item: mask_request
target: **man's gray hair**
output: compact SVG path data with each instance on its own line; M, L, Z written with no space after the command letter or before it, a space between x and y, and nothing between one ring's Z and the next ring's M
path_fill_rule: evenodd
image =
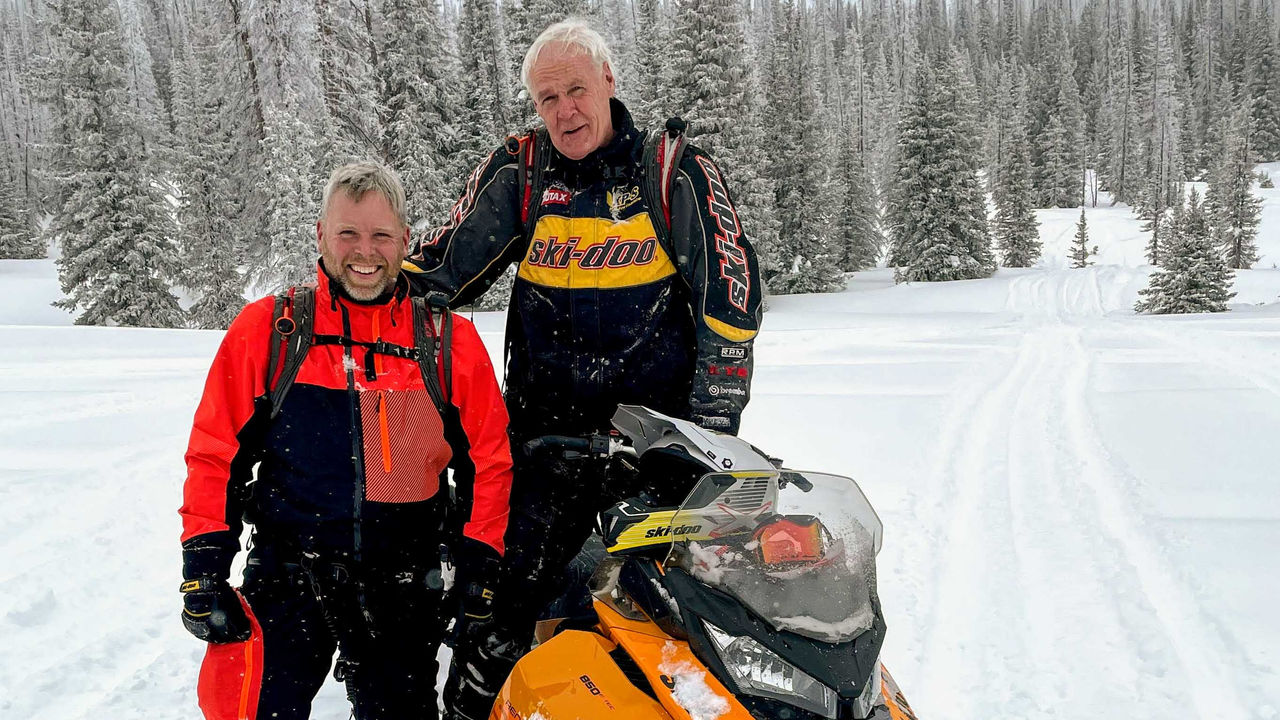
M340 189L349 197L358 202L369 191L378 192L387 200L392 210L404 226L408 224L406 214L406 195L401 181L397 173L389 167L373 161L361 161L341 166L333 171L324 189L320 215L322 219L326 216L334 190Z
M533 42L526 53L521 70L521 83L531 96L530 75L534 66L542 52L549 47L563 51L576 51L589 56L593 61L596 68L600 68L607 62L616 73L611 52L603 37L583 19L571 17L546 28Z

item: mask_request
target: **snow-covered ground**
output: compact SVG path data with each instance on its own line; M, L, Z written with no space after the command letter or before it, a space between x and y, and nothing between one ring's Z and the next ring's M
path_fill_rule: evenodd
M1098 267L1071 271L1064 260L1079 210L1041 211L1046 258L1041 268L1002 272L984 281L895 287L884 269L856 275L845 294L774 298L759 340L753 396L741 435L798 467L857 477L886 524L879 587L889 626L885 659L921 718L1273 718L1280 714L1280 622L1272 605L1280 593L1280 482L1274 471L1280 414L1280 270L1280 190L1267 197L1258 270L1239 273L1234 312L1210 316L1138 317L1130 309L1149 272L1140 266L1144 241L1126 207L1088 208L1092 240L1102 248ZM178 506L189 423L219 332L68 327L65 313L46 307L58 294L51 261L0 261L0 555L0 717L29 720L178 719L198 717L193 690L201 649L178 622ZM340 687L327 684L314 717L333 720L348 716ZM500 353L501 316L476 315L491 352Z

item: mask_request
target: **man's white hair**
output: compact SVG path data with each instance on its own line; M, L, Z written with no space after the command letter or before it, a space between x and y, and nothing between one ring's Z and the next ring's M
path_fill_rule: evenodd
M544 50L549 48L569 52L585 54L591 58L596 68L601 68L607 62L612 70L614 65L610 49L602 36L581 18L571 17L546 28L529 47L523 62L521 72L521 81L526 91L532 96L530 85L530 77L533 67Z

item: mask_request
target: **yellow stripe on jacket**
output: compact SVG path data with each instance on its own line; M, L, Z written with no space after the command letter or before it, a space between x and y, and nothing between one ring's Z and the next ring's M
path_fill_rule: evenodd
M569 218L547 214L539 218L527 253L520 263L518 276L529 282L548 287L577 289L586 288L620 288L649 284L668 277L676 272L674 264L656 239L656 233L648 214L642 212L620 222L604 218Z

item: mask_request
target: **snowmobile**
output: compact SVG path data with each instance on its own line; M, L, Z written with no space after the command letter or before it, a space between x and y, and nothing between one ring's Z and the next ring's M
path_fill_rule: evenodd
M636 491L599 515L597 529L605 551L589 581L589 612L558 621L551 635L518 662L495 701L489 720L750 720L867 720L914 720L915 715L879 658L886 629L876 591L875 556L881 547L882 524L857 484L848 477L789 470L745 441L637 406L622 405L613 418L615 433L585 437L548 436L529 441L526 452L560 452L566 458L592 458L606 470L608 483ZM684 501L669 502L674 487Z

